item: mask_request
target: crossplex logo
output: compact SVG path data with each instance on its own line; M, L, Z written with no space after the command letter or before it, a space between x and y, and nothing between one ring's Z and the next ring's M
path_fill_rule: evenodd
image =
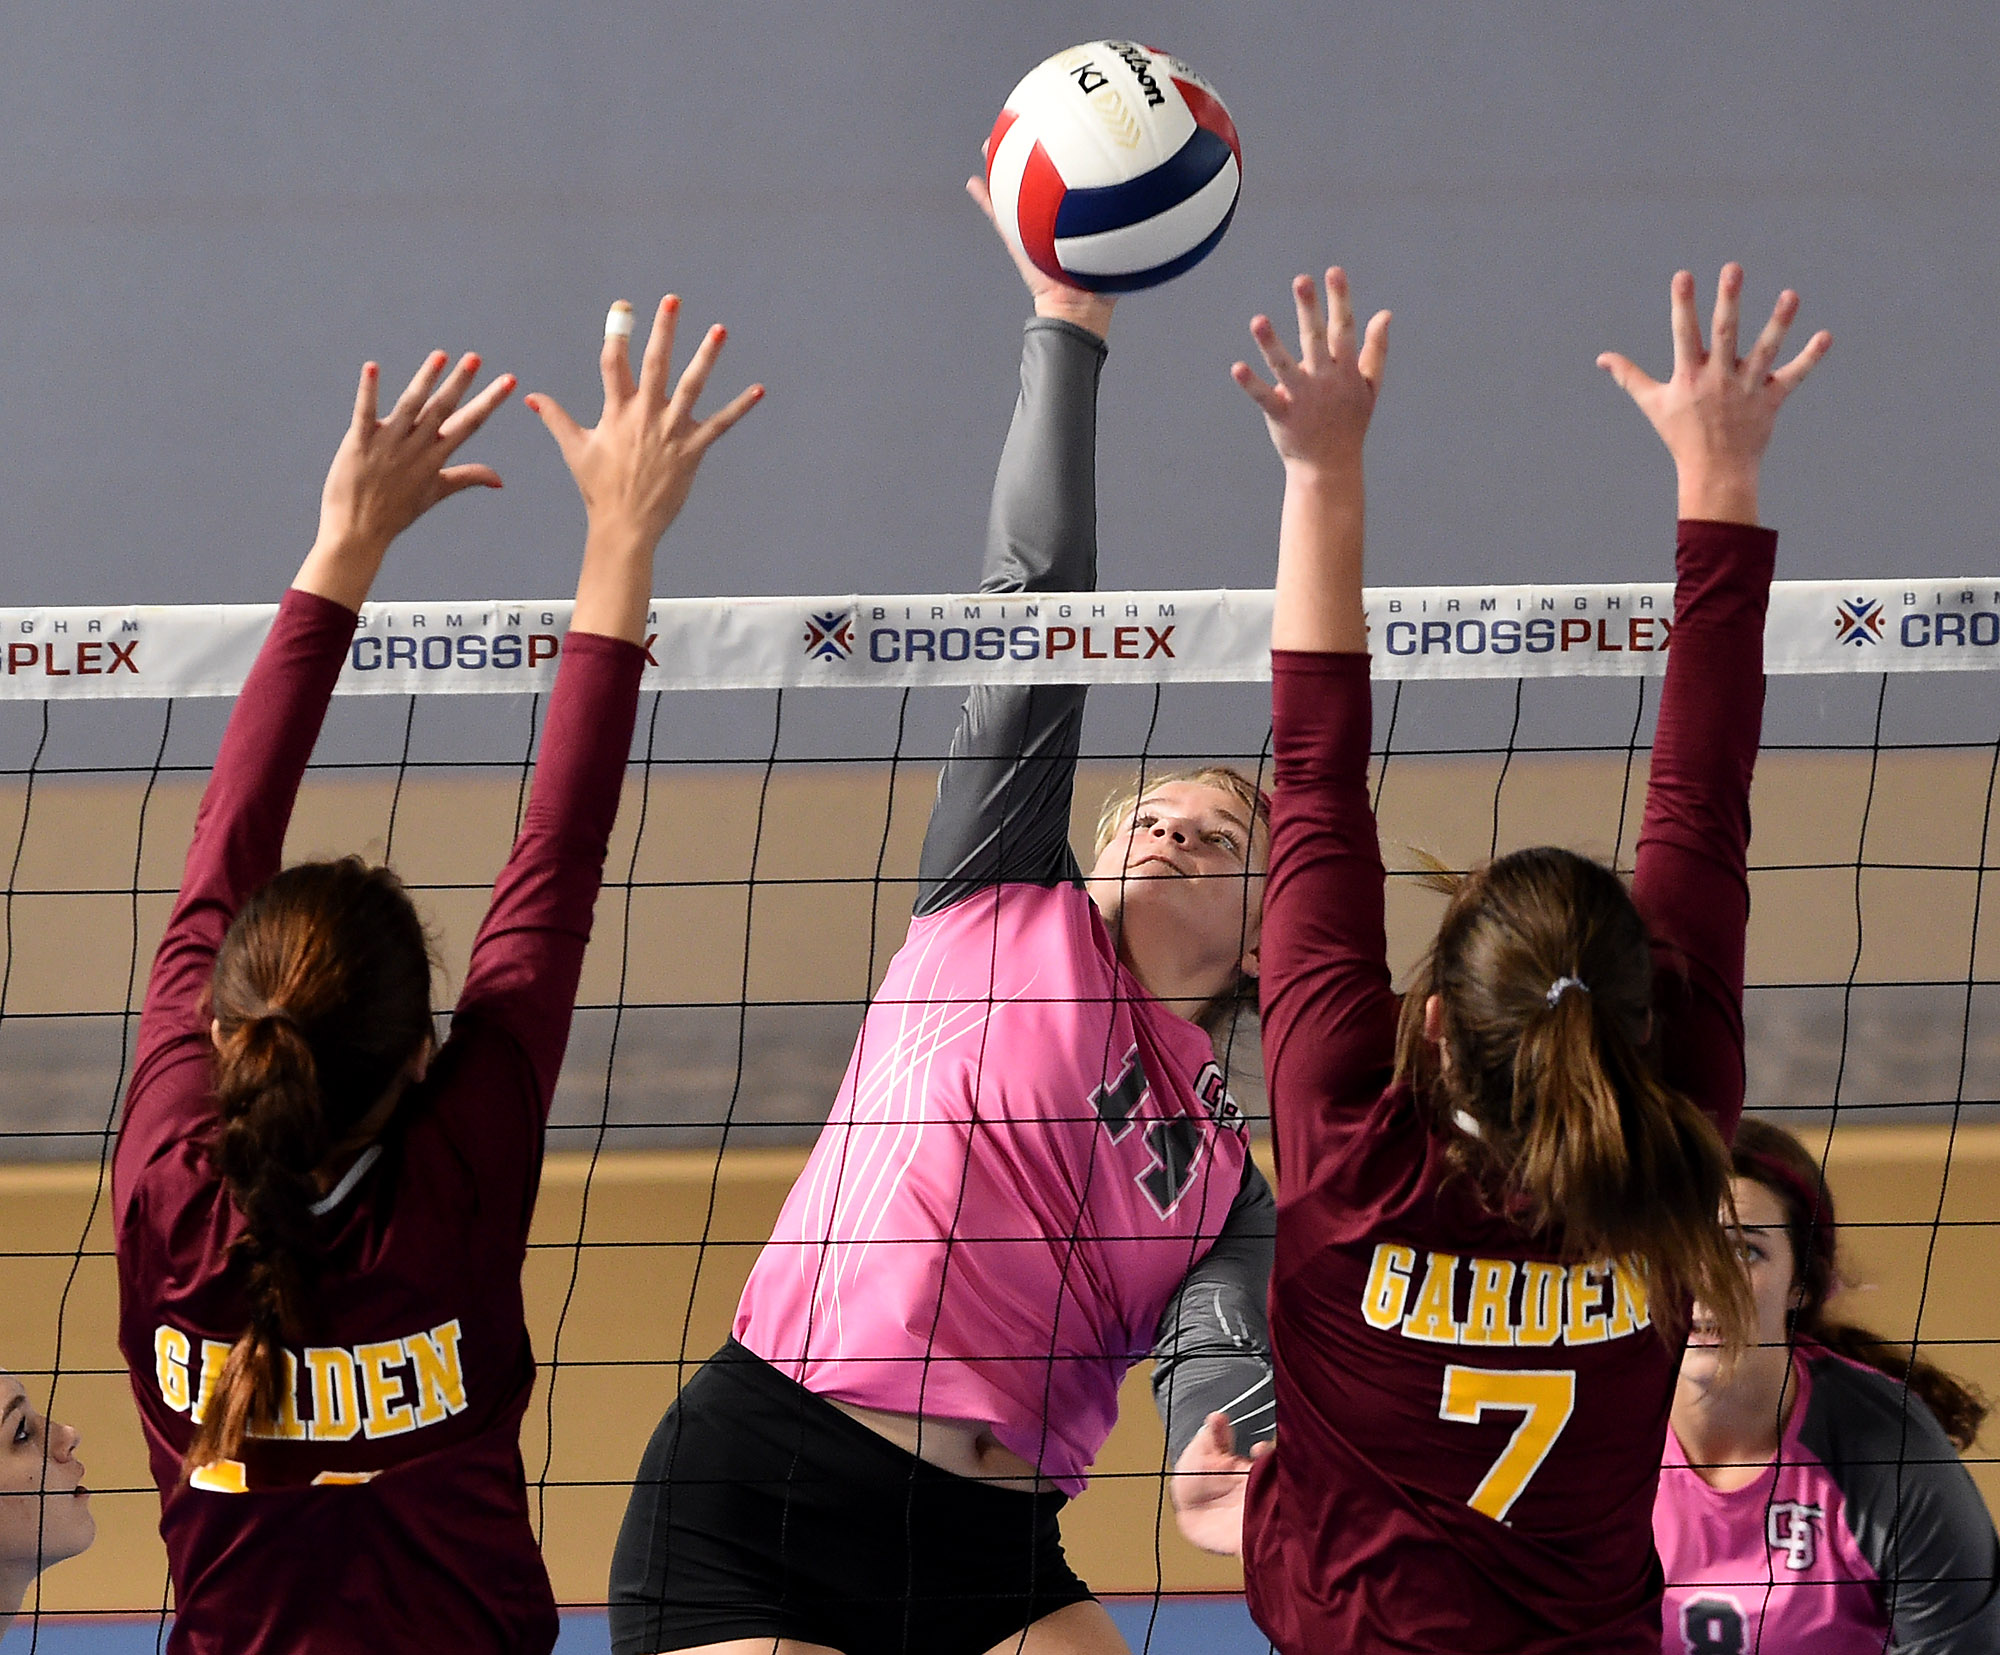
M808 615L803 638L805 654L808 659L835 661L845 660L851 656L854 642L852 609Z
M1882 641L1885 614L1882 603L1874 599L1856 598L1838 602L1836 612L1837 644L1853 644L1857 647L1878 644Z

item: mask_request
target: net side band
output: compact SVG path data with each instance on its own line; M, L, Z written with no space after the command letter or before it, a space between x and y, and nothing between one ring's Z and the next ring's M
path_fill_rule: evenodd
M981 683L1218 683L1268 681L1272 593L1258 589L1087 593L657 599L649 612L645 688L662 690L892 687ZM1396 680L1661 675L1672 638L1672 584L1636 584L1370 588L1366 595L1376 677ZM54 700L234 696L240 688L276 610L274 604L0 609L0 700ZM1982 670L2000 666L2000 579L1776 582L1766 632L1766 670L1774 675ZM550 687L572 607L568 601L475 601L367 604L337 694L526 694Z

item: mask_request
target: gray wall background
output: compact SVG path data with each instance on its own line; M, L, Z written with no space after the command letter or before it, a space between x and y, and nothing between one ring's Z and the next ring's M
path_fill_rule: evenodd
M1784 420L1767 481L1788 575L1994 572L1996 333L2000 304L2000 10L1985 5L1721 4L914 4L761 0L705 7L585 3L173 5L6 6L0 108L0 603L241 600L277 591L312 532L319 483L365 356L398 380L428 347L473 348L589 416L604 304L679 289L692 326L727 320L726 381L767 380L770 400L711 460L662 567L667 591L915 590L970 581L992 463L1008 414L1021 293L1002 252L959 190L1005 90L1040 56L1101 32L1135 32L1192 60L1221 87L1244 136L1247 181L1231 235L1196 274L1120 306L1104 403L1104 578L1133 586L1267 581L1280 482L1259 421L1225 375L1255 309L1282 305L1292 270L1347 262L1363 305L1397 310L1388 395L1372 442L1373 578L1385 581L1661 576L1671 476L1651 434L1591 361L1607 345L1665 369L1667 276L1741 257L1755 309L1792 284L1836 351ZM567 591L582 513L539 423L515 404L473 448L508 479L504 495L453 502L407 539L378 589L387 598Z

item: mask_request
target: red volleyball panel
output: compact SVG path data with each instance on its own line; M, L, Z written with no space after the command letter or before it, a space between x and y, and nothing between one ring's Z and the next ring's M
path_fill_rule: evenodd
M1056 255L1054 244L1057 214L1066 191L1066 184L1038 140L1029 154L1020 185L1017 213L1017 223L1024 248L1035 265L1051 277L1066 280Z
M984 148L986 180L990 188L993 159L998 153L1002 141L1008 131L1018 118L1018 111L1003 106Z
M1226 142L1234 155L1240 172L1242 164L1239 136L1231 118L1220 101L1200 85L1175 77L1173 82L1185 101L1197 125L1214 133Z

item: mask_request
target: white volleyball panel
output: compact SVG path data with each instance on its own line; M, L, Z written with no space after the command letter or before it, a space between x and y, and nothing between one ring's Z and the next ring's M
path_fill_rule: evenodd
M1142 222L1086 236L1056 238L1054 246L1063 269L1085 276L1113 276L1149 270L1183 255L1210 235L1227 218L1238 193L1240 174L1233 157L1213 179L1188 199Z

